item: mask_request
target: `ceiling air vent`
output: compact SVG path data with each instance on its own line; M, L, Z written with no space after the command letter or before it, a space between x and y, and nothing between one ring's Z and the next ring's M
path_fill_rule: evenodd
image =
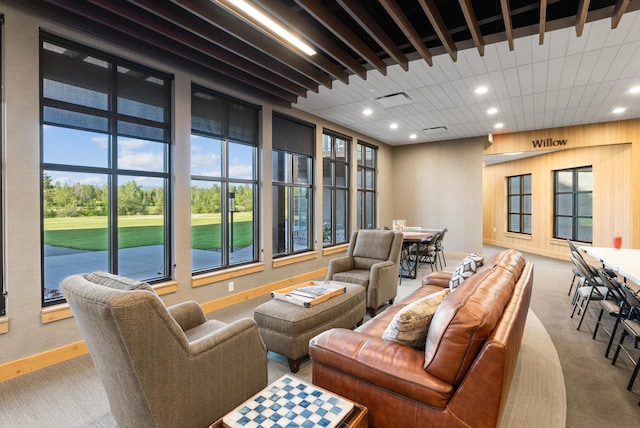
M415 101L405 93L403 92L387 95L375 98L376 103L377 102L385 108L393 107L410 104Z
M435 126L437 127L424 128L423 131L424 132L428 134L434 134L446 132L448 131L448 128L445 126Z

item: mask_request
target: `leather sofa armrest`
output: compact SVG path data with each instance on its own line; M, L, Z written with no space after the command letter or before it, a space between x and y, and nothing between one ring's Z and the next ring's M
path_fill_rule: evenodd
M329 366L333 369L350 375L377 386L432 406L444 409L453 392L453 386L429 374L423 369L424 361L424 351L347 329L331 329L313 338L310 342L309 354L314 364Z
M184 332L191 329L206 322L207 320L199 304L194 301L188 301L167 307L167 309L171 315L181 327Z

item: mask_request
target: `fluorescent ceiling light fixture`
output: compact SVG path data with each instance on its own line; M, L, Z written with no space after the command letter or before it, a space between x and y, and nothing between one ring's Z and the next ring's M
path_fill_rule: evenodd
M367 108L365 109L364 109L362 113L364 114L362 115L368 116L372 115L373 111L371 108Z
M395 123L391 123L390 126L391 129L396 129L398 128L398 124L394 122Z
M500 123L496 123L494 126L495 129L502 129L504 126L504 124L499 122Z
M225 1L245 13L276 35L280 37L306 54L310 56L315 55L316 51L309 45L297 36L276 22L271 18L244 0L227 0Z
M414 133L410 135L409 138L411 139L415 139L417 138L417 134Z
M636 94L640 94L640 84L639 86L635 86L630 88L629 93Z
M618 107L616 108L615 108L611 111L615 114L620 114L626 111L626 108L622 107Z
M494 107L487 109L487 114L492 115L497 113L498 111L498 109Z
M485 86L481 86L477 88L476 88L474 92L479 95L480 95L484 94L488 92L488 88Z

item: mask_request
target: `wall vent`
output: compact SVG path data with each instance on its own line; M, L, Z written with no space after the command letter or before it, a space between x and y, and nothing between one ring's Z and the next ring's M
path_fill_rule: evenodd
M437 127L424 128L423 131L424 132L428 134L434 134L446 132L448 131L448 128L445 126L435 126Z

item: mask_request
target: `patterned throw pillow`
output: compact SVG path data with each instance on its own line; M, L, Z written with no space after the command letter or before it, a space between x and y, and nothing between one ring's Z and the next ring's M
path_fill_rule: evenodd
M388 340L394 341L401 344L418 348L424 347L431 320L438 306L448 295L450 290L445 288L444 290L434 293L413 302L397 312L383 334L382 338Z
M468 278L475 273L478 267L482 266L483 262L483 256L478 256L475 252L465 257L462 261L456 268L451 278L449 283L449 287L451 291L455 290L464 280Z

